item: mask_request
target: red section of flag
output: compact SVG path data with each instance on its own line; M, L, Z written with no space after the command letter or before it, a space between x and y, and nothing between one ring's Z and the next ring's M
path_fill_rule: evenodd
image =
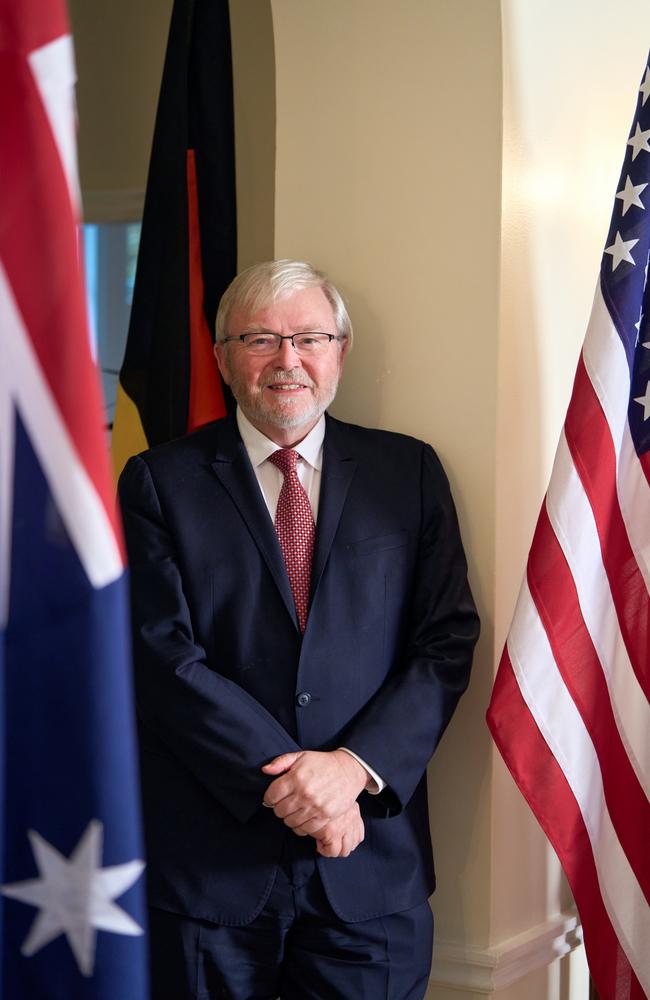
M638 679L645 692L646 698L650 698L650 601L646 586L631 546L618 502L617 491L616 457L610 429L581 358L577 369L573 397L566 417L565 432L574 463L593 509L601 545L604 563L616 607L623 638Z
M561 769L539 730L521 693L507 650L503 653L494 687L488 721L491 731L508 767L560 859L582 918L585 943L592 975L602 1000L644 1000L645 995L620 945L603 901L590 840L577 802Z
M13 0L1 0L3 37L1 47L4 55L8 50L19 51L26 55L53 40L69 33L65 4L61 2L44 2L44 0L22 0L18 3Z
M190 383L187 428L188 432L227 414L221 382L213 352L213 343L204 312L204 288L195 155L193 150L188 150L187 160L189 281Z
M638 876L646 895L650 899L650 854L647 841L647 832L650 828L650 806L634 772L619 733L599 659L581 612L574 580L544 507L541 512L531 550L528 568L529 587L543 624L557 665L590 735L598 756L608 808L625 851Z
M103 503L115 531L117 527L104 438L102 408L95 365L90 350L85 302L77 246L77 221L55 138L33 73L27 60L28 52L17 54L7 50L0 52L0 117L3 123L3 139L0 145L0 171L3 193L3 211L0 226L0 256L38 361L78 454ZM65 23L62 4L30 2L31 23L42 10L44 23L56 28ZM55 36L43 39L42 26L32 33L44 44L55 40ZM65 342L52 335L54 330L66 330Z

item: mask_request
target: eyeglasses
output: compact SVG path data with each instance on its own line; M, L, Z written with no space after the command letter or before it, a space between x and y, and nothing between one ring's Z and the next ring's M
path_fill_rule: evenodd
M245 333L235 337L227 337L221 342L226 343L240 341L248 354L256 356L270 356L276 353L280 349L282 340L289 340L297 354L301 356L316 355L324 353L331 341L345 339L339 336L327 333L317 332L307 332L290 335L282 335L268 332Z

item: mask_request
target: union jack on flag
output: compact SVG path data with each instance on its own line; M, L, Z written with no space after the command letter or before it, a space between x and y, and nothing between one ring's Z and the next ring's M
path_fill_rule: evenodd
M590 971L601 1000L630 1000L650 996L650 458L650 292L647 287L650 240L650 66L645 70L616 196L591 317L547 494L540 514L518 603L498 672L488 714L491 732L512 774L556 850L571 886L581 919Z
M0 0L0 487L0 900L0 995L4 997L72 1000L143 1000L147 994L141 837L137 785L124 562L109 472L97 375L90 348L77 240L79 198L75 145L73 52L63 0Z

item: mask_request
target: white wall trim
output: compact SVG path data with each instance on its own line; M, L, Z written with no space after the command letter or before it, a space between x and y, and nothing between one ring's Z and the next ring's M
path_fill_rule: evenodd
M133 222L141 221L144 207L145 190L96 190L82 190L83 216L85 222L90 223Z
M582 943L582 928L575 913L568 912L489 948L481 949L445 942L434 943L434 958L429 985L465 990L481 994L488 994L508 986L532 971L549 965L555 960L568 954Z

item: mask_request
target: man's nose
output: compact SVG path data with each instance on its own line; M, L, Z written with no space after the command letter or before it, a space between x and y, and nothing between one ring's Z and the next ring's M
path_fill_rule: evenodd
M296 351L291 340L287 338L282 340L274 359L275 366L281 368L293 368L300 364L300 357Z

